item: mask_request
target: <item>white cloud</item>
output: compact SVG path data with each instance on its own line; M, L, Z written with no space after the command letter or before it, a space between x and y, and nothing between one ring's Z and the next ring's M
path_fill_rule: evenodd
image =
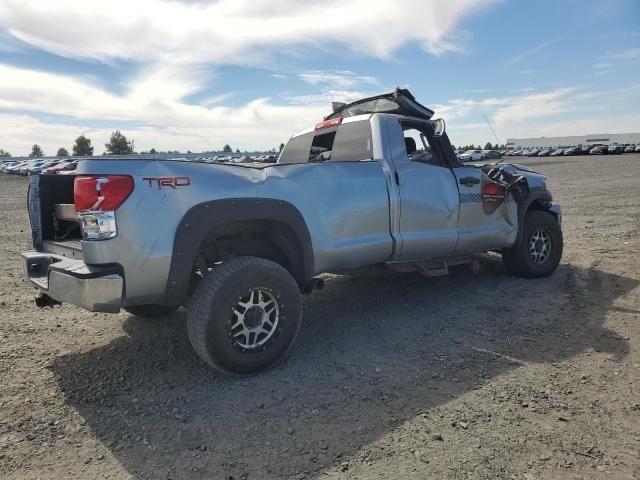
M318 94L298 95L287 96L288 103L295 105L321 105L330 106L331 102L340 102L349 103L357 100L375 95L375 92L352 90L345 90L323 89ZM383 89L382 90L387 91L391 91L391 88ZM381 93L379 90L377 93Z
M378 79L371 76L364 76L358 75L351 71L345 70L316 70L302 73L298 75L300 79L312 85L328 85L334 88L351 88L359 85L366 84L373 85L378 84Z
M640 48L631 48L615 54L611 55L611 58L618 60L631 60L640 59Z
M528 121L531 119L537 119L544 118L571 111L575 109L575 105L570 101L570 94L576 91L574 88L562 88L547 92L526 94L521 96L504 99L504 103L493 114L493 121L499 126L507 126L515 123Z
M387 57L407 42L417 42L425 51L436 54L462 49L454 37L459 21L498 0L450 0L445 4L437 0L399 0L395 2L362 0L326 0L322 2L307 0L224 0L188 3L163 0L84 0L57 0L53 2L38 0L4 0L0 5L0 23L13 37L34 46L62 56L109 61L117 58L144 62L161 60L173 63L206 63L241 64L266 62L265 55L283 47L327 48L333 46L377 57Z
M435 107L436 114L444 116L447 120L449 134L454 144L483 144L488 140L493 141L493 135L482 115L486 114L502 142L507 138L590 134L598 132L622 133L640 130L640 115L624 112L625 105L634 105L640 98L640 84L632 84L620 89L603 91L587 90L581 87L559 88L542 92L529 92L518 95L501 97L492 97L479 100L459 98Z
M19 124L11 128L6 124L0 128L0 144L3 148L24 153L34 143L41 143L49 151L71 141L86 129L82 120L96 120L115 123L122 122L140 125L126 132L135 139L137 148L190 149L194 151L213 148L228 143L247 149L268 148L289 138L291 134L314 123L330 110L328 102L300 105L277 105L267 98L259 98L236 108L217 105L218 98L212 97L209 106L185 104L182 98L198 88L198 82L188 80L189 72L176 71L166 67L159 67L131 81L127 90L121 95L109 92L85 79L0 65L0 109L67 116L77 119L69 122L65 131L74 132L58 139L59 128L51 121L49 129L39 124L30 116L25 117L31 121L19 120ZM10 116L13 120L24 117ZM104 141L109 136L105 132ZM96 145L104 143L101 139ZM52 139L51 131L56 134Z
M75 0L2 0L0 6L0 39L5 46L41 49L59 56L109 63L123 60L138 66L138 75L120 80L124 92L117 93L104 89L93 79L0 65L0 109L28 113L29 117L15 117L26 130L6 129L0 131L2 147L25 152L35 140L52 150L81 131L86 120L139 125L131 134L139 148L178 148L188 138L191 150L211 148L221 142L234 144L242 148L269 147L287 138L293 132L314 123L328 112L330 100L351 100L362 92L356 87L377 85L377 79L347 71L306 71L298 77L321 90L318 95L278 97L280 105L267 98L258 98L236 108L223 106L231 92L212 92L197 105L186 103L188 97L211 88L211 66L227 64L273 65L275 56L284 53L292 55L346 51L381 58L389 58L399 48L411 42L434 54L462 50L466 34L459 27L461 20L500 0L450 0L445 5L437 0L399 0L395 2L360 0L326 0L321 3L309 0L200 0L185 2L170 0L86 0L82 2ZM63 131L35 120L47 115L63 115L72 119L64 127L65 139L55 140ZM273 73L272 78L286 78L280 73Z
M465 92L463 93L480 94L492 93L495 91L492 89L468 89L463 91Z
M454 99L442 105L437 105L433 108L440 115L449 119L460 119L468 117L473 113L475 117L479 117L483 114L488 114L491 118L492 122L501 127L507 127L515 123L525 123L532 119L540 119L571 111L580 108L578 94L576 88L560 88L554 90L538 93L527 92L520 95L500 97L491 97L479 100L460 98Z
M510 59L506 62L506 66L509 67L514 65L547 49L551 46L557 43L563 39L561 38L556 38L544 42L530 49L520 53L516 55Z

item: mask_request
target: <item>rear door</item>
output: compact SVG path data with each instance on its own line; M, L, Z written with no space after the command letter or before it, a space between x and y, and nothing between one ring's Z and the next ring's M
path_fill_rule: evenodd
M390 233L389 195L387 185L387 177L380 162L374 160L372 132L369 116L357 119L345 119L340 126L324 126L320 123L314 130L292 138L285 147L278 161L278 168L270 171L269 181L265 183L260 195L273 198L285 198L299 209L310 230L315 258L315 268L317 272L331 272L383 262L392 256L394 244Z

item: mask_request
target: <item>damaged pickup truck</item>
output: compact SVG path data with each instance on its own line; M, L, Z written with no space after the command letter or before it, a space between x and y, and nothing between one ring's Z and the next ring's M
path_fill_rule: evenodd
M209 365L229 374L250 374L272 366L291 348L301 325L301 294L323 286L318 274L380 268L405 272L417 271L427 276L447 273L451 266L476 263L478 252L499 251L509 272L522 277L543 277L555 271L562 254L561 210L547 189L544 176L521 166L504 164L477 166L459 164L441 120L432 120L433 111L419 104L406 89L348 104L334 104L334 111L318 124L291 137L276 163L238 163L216 160L157 159L139 156L135 159L82 158L74 176L36 175L30 178L28 204L35 251L23 253L26 277L41 290L40 305L68 302L91 311L118 313L122 308L134 315L157 316L186 305L189 338L197 354Z

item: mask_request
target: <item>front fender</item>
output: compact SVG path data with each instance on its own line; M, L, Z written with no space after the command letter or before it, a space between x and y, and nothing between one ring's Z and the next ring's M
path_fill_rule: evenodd
M560 211L560 207L558 203L552 201L552 194L545 188L536 187L531 188L529 197L522 201L518 205L518 226L519 224L518 234L516 238L515 245L522 243L523 229L526 213L532 208L543 210L551 211L551 213L555 213L552 207ZM561 214L557 219L560 221Z

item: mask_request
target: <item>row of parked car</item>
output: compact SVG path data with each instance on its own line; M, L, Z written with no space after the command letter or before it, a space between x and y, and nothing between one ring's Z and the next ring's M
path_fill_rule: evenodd
M460 161L464 162L473 161L481 161L487 159L499 159L507 153L507 150L484 150L476 149L474 150L468 150L463 152L459 151L456 152L456 155Z
M45 173L58 174L65 174L72 173L75 169L78 163L76 159L70 158L32 158L24 160L0 159L0 172L10 174L24 175Z
M54 157L54 158L4 159L0 158L0 172L11 174L23 175L36 174L68 174L73 172L76 168L79 159L73 157L67 158ZM273 154L251 155L210 155L209 154L160 154L146 155L145 157L157 159L172 158L178 157L183 160L197 161L207 163L227 162L238 163L248 163L252 162L273 163L277 161L277 156ZM142 158L142 155L118 156L124 159L129 157L134 158Z
M514 156L543 157L552 156L591 155L617 154L628 153L640 153L640 145L597 145L593 146L580 146L565 148L519 149L506 151L506 156Z
M582 155L590 154L594 155L632 153L640 153L640 145L598 145L590 147L549 148L539 149L483 150L478 149L455 153L461 162L497 159L506 156L550 157L559 156ZM76 168L78 160L73 158L34 158L17 160L11 159L0 159L0 172L5 173L23 175L47 173L48 174L68 174L73 172ZM199 161L209 163L214 163L222 161L235 163L258 162L273 163L277 161L277 155L230 156L226 155L221 156L196 154L181 154L180 157L188 157L187 160ZM167 153L153 156L157 157L168 157Z

